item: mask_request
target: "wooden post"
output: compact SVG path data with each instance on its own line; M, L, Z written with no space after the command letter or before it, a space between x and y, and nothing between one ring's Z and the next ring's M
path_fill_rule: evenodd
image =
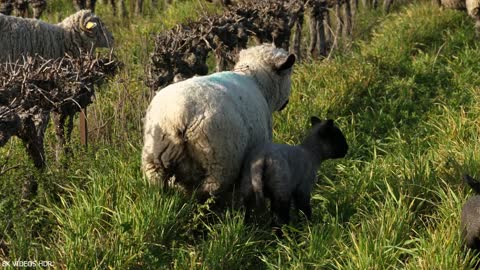
M80 138L82 146L83 144L86 148L88 145L88 132L87 119L86 121L87 115L87 109L86 107L82 109L81 109L80 113L79 122Z

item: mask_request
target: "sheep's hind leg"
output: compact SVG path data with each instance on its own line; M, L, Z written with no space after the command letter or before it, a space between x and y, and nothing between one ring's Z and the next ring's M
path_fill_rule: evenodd
M185 148L182 143L176 143L165 136L161 136L157 134L159 136L150 137L146 139L146 143L143 150L142 157L142 168L149 181L153 185L159 185L163 187L167 187L175 169L178 169L180 164L184 161L184 154ZM155 139L155 143L151 142ZM155 138L161 138L156 140Z

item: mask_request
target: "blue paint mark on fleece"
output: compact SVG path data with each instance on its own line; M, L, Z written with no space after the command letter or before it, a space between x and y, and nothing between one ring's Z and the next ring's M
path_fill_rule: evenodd
M243 80L240 78L244 77L242 75L232 72L217 72L219 73L210 74L212 75L208 76L208 81L210 81L210 82L222 85L225 85L230 83L234 83Z

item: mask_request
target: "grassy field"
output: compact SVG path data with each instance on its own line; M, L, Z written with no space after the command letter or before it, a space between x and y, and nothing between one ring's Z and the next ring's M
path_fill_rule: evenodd
M274 116L274 141L293 144L299 142L311 115L334 119L346 135L351 149L345 159L325 162L318 174L319 181L313 193L313 219L311 223L297 222L285 229L285 238L279 239L267 228L244 224L242 212L233 209L217 215L209 210L209 204L199 205L175 191L151 188L140 172L141 120L152 94L142 81L152 47L150 33L161 31L186 18L218 10L215 6L194 1L178 3L166 10L161 7L148 9L145 17L114 18L106 5L100 5L98 12L115 35L118 56L126 66L110 83L99 89L96 101L89 109L90 145L86 150L79 145L76 130L72 147L76 156L67 161L68 168L53 161L55 137L51 126L47 135L48 168L40 174L30 163L19 140L13 139L0 151L0 164L14 168L0 175L0 237L8 246L9 256L0 256L0 261L30 260L53 261L55 268L82 269L432 269L470 269L479 259L473 252L464 250L460 238L459 218L462 205L472 192L462 183L461 174L468 173L480 178L480 148L478 143L480 131L480 48L474 34L473 23L464 13L439 9L427 1L399 7L386 16L380 12L362 12L355 29L355 41L349 49L326 61L307 61L295 67L291 100L287 109ZM30 202L20 202L21 184L28 177L39 178L39 195ZM56 21L73 10L69 3L53 0L48 11L47 20Z

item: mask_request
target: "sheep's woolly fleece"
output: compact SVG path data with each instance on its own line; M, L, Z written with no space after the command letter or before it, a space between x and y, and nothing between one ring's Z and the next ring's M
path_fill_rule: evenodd
M0 62L15 61L25 56L37 54L47 59L63 57L66 53L73 57L78 57L81 51L86 52L93 50L97 47L111 47L113 44L113 36L106 28L101 20L89 10L81 10L68 17L58 24L50 24L34 19L27 19L3 15L0 14Z
M291 70L295 57L282 49L275 48L271 43L243 50L240 54L239 61L234 71L217 73L208 76L196 77L173 84L159 91L151 102L146 114L144 132L144 144L142 156L142 166L145 173L153 183L165 183L173 174L176 181L189 191L196 189L200 198L213 194L219 194L228 189L238 180L241 166L246 153L257 145L270 141L272 137L272 113L282 107L288 100L291 84Z

